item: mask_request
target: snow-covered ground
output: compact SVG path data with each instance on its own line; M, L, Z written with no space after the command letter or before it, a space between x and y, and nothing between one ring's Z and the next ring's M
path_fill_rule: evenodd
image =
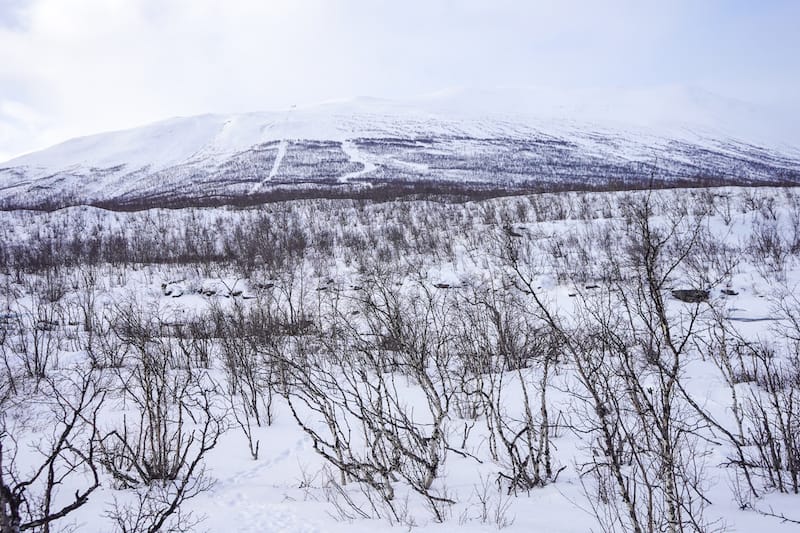
M3 358L8 364L0 381L4 449L17 449L16 471L22 478L42 460L32 445L45 446L53 432L52 401L26 372L23 340L35 335L41 348L51 350L45 374L61 380L88 362L102 335L122 341L122 365L98 365L92 371L107 392L98 419L99 437L121 427L137 428L141 420L135 392L123 388L140 364L134 327L158 316L159 330L142 350L166 354L194 338L189 358L209 353L208 364L188 363L188 368L219 385L212 395L225 430L202 461L210 486L181 506L205 520L191 530L268 532L272 531L485 530L576 532L604 530L599 520L622 508L619 490L604 491L595 474L608 464L598 432L598 411L588 398L575 357L592 353L592 335L610 325L634 358L640 382L664 391L651 349L669 360L668 345L640 347L646 339L664 341L663 329L647 334L655 299L647 290L641 234L644 219L658 248L659 299L663 300L670 334L687 341L679 356L681 393L673 393L675 444L685 477L678 484L699 492L684 494L707 531L796 531L800 495L779 492L760 467L751 467L759 496L749 495L725 430L747 442L743 449L752 458L756 426L737 427L735 406L744 406L763 382L740 376L732 389L720 364L720 351L737 345L743 366L750 346L765 346L790 373L798 345L791 339L800 311L800 197L794 189L719 189L624 193L563 193L448 205L423 201L372 204L350 201L297 201L245 210L215 209L155 210L125 213L78 207L52 212L2 212ZM387 478L394 491L390 510L375 487L351 478L343 485L337 467L319 452L334 449L328 420L301 396L312 385L328 392L354 460L395 465ZM420 430L439 462L429 488L414 490L412 460L387 434L414 439L408 428L368 428L351 393L359 392ZM256 340L243 348L267 373L268 360L286 365L257 396L263 417L269 396L271 423L257 424L245 408L246 394L232 386L225 342L237 338ZM112 503L133 505L136 488L123 488L105 464L99 468L100 484L83 506L63 520L86 532L113 531ZM515 461L541 449L542 383L545 387L552 474L529 488L509 481ZM632 461L621 469L635 484L635 460L643 461L658 494L665 483L650 444L619 435L618 445ZM84 471L67 477L56 501L66 503L88 480ZM581 347L541 344L556 323ZM621 351L606 353L609 384L622 380ZM694 305L675 298L674 289L709 290L708 300ZM231 323L230 336L201 335L190 326ZM439 439L433 432L438 407L430 390L447 397ZM624 427L643 440L643 421L628 413ZM91 340L82 309L98 312ZM200 431L204 414L193 407L195 418L183 431ZM781 389L800 396L799 383L787 379ZM477 389L496 394L487 405L476 400ZM184 376L187 365L171 364L168 376ZM657 493L654 513L662 523L666 512ZM257 334L259 309L272 317ZM388 357L387 367L371 366L370 357ZM525 441L526 415L537 438ZM620 387L617 407L624 408L628 392ZM391 443L399 458L379 456ZM788 404L775 407L796 417L797 408ZM777 468L789 480L796 465ZM247 442L259 442L256 460ZM625 512L615 530L626 531ZM305 369L314 380L302 386ZM361 158L351 144L350 160ZM800 430L790 416L789 432ZM168 410L184 400L172 398Z
M407 101L362 98L272 112L174 118L139 128L78 138L0 164L0 199L6 207L46 207L112 202L154 206L186 201L190 206L209 198L243 199L269 193L273 187L315 185L324 188L355 180L370 183L443 182L541 191L601 187L622 182L628 188L649 181L683 184L703 180L707 184L797 183L800 179L800 135L795 117L686 88L670 88L657 91L559 94L533 90L475 91L449 91Z

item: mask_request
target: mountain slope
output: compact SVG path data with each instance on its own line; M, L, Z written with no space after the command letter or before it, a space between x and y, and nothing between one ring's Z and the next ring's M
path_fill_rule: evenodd
M403 102L363 98L283 111L175 118L140 128L79 138L0 164L0 203L6 208L30 207L37 208L91 203L103 205L130 206L261 201L275 194L353 194L385 188L465 190L543 190L568 188L640 187L651 182L658 186L703 184L800 184L800 139L793 121L757 107L691 89L671 88L659 91L564 94L525 90L487 91L451 91Z

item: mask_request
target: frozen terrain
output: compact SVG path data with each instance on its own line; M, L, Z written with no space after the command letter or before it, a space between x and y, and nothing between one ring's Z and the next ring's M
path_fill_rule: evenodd
M413 192L423 187L441 191L537 191L579 189L639 188L647 184L666 186L742 184L795 184L800 182L800 136L796 118L694 89L675 87L656 91L582 92L566 94L529 90L447 91L403 102L364 98L272 112L175 118L143 127L74 139L48 149L0 163L0 205L9 208L23 207L44 208L83 204L141 208L170 205L253 204L282 195L327 196L379 195L381 190Z
M189 495L166 520L163 530L280 532L469 531L632 531L631 514L649 531L796 531L798 527L800 396L800 198L794 188L727 188L544 194L457 204L426 201L376 203L348 200L297 200L244 209L211 208L161 209L121 212L80 205L51 212L0 211L0 441L3 447L2 482L23 482L35 474L62 433L75 405L85 405L52 470L57 477L51 510L73 502L76 492L93 487L84 504L54 524L88 532L147 531L187 479ZM45 467L28 487L30 519L39 515L48 477ZM679 518L670 518L670 503L680 502ZM170 476L157 468L165 457ZM680 291L698 291L688 302ZM631 513L624 502L634 494Z

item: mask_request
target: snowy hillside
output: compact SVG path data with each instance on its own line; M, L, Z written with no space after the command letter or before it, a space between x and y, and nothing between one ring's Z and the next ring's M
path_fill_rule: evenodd
M791 117L693 89L673 88L657 91L558 94L531 90L475 91L448 91L404 102L363 98L273 112L175 118L136 129L100 134L76 139L0 164L0 201L4 207L47 207L81 204L152 206L179 203L256 202L277 191L305 190L349 192L375 186L415 187L421 184L472 189L554 190L566 188L635 187L652 178L658 185L729 184L783 184L800 182L800 131Z
M795 188L724 188L537 194L458 203L428 201L381 202L317 199L272 203L244 209L199 208L116 211L83 206L54 211L0 211L0 453L0 486L21 509L22 531L40 531L29 525L51 516L51 531L110 532L487 532L797 532L800 518L800 198Z

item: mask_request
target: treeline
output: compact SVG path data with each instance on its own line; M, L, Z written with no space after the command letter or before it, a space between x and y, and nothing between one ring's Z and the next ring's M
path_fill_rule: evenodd
M299 200L350 200L376 202L388 202L414 200L457 203L503 197L545 193L582 192L613 192L660 189L696 189L731 186L738 187L787 187L798 186L798 172L783 169L770 174L772 178L753 178L717 175L698 172L682 175L660 175L654 167L638 164L619 172L580 167L561 169L562 174L557 175L544 169L540 172L515 174L504 171L485 171L485 180L460 181L454 178L431 179L411 177L372 178L343 183L334 178L311 181L281 181L277 179L262 189L254 192L220 192L223 188L215 184L202 185L208 190L186 190L164 191L152 194L132 194L121 197L98 200L86 199L76 192L47 189L37 190L35 195L19 194L0 199L0 211L31 210L50 212L69 207L87 205L113 211L139 211L159 208L176 209L212 207L249 208L267 204ZM644 179L640 176L652 173L652 178Z
M247 272L256 262L280 265L288 254L308 254L324 264L344 255L348 264L365 249L379 254L385 259L401 256L435 256L452 253L452 242L478 240L490 225L549 221L606 219L619 215L619 205L647 193L633 191L613 194L587 193L538 194L466 203L436 202L430 199L395 202L376 202L369 200L304 200L269 204L248 208L197 208L116 212L85 207L64 209L51 214L26 211L0 213L5 222L0 230L0 267L6 272L33 272L48 268L86 264L235 264ZM794 189L765 189L709 189L665 191L657 195L655 208L659 214L672 213L699 215L724 212L726 221L735 215L764 211L779 198L787 198L788 205L797 206ZM774 216L766 211L765 217L768 221Z

